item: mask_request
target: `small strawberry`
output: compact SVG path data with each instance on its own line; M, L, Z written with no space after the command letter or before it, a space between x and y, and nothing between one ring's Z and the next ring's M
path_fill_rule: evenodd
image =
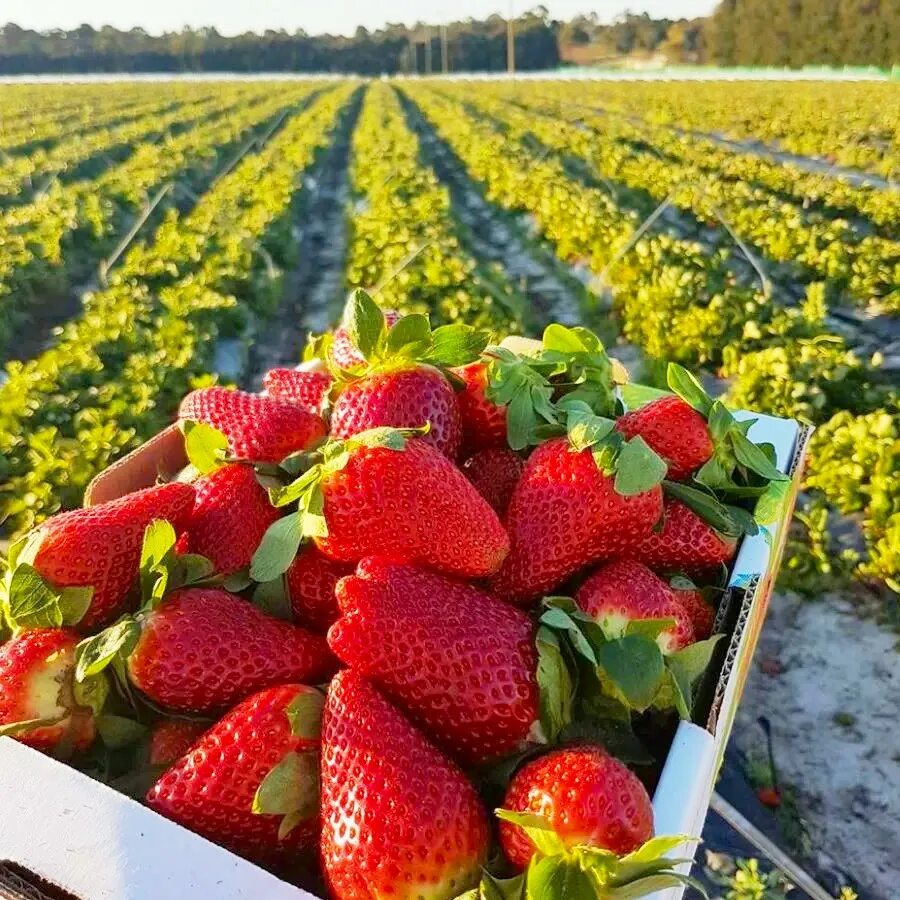
M693 624L689 615L667 584L643 564L630 560L615 560L604 565L591 575L579 589L575 597L578 607L597 621L608 638L622 637L629 622L651 619L671 619L675 622L655 637L663 653L672 653L692 643L695 639Z
M211 723L184 719L163 719L156 723L151 730L149 745L149 762L150 766L168 767L187 752L210 727Z
M735 555L738 538L718 533L712 526L684 503L672 497L666 497L662 519L662 527L648 532L621 550L619 554L640 560L656 571L683 570L691 573L707 571L730 562Z
M331 387L333 379L329 371L314 369L275 368L268 371L263 378L263 385L267 396L277 399L293 402L310 413L320 414L326 397Z
M246 698L210 729L157 781L145 798L148 805L158 813L247 858L265 864L292 862L297 854L315 848L318 835L318 804L319 728L323 696L316 690L295 683L270 687Z
M340 580L336 591L343 616L329 629L328 643L341 661L372 681L438 745L465 764L482 764L519 751L526 743L539 718L534 625L525 614L469 585L411 565L373 557L361 561L355 575Z
M34 596L35 582L40 582L43 605L52 603L56 610L56 624L75 624L80 631L88 632L111 621L126 607L129 595L137 586L142 541L146 527L154 520L167 520L179 531L185 525L194 501L195 489L187 484L173 483L144 489L98 506L62 513L49 519L11 548L8 571L0 588L7 615L19 627L35 627L48 623L46 616L32 620L25 611L29 598ZM79 615L73 615L77 605Z
M379 555L421 563L439 571L475 578L496 572L508 550L508 538L496 514L457 468L445 456L420 439L395 429L374 429L342 442L330 442L309 458L321 460L290 485L272 493L278 507L296 503L299 509L272 525L255 556L250 575L260 583L276 578L292 564L303 536L312 537L323 554L334 560L355 563L365 556Z
M329 688L323 719L322 742L322 822L321 861L330 893L337 900L370 900L374 897L391 897L400 900L451 900L476 885L489 847L488 823L479 797L463 772L425 739L376 689L354 672L346 670L336 675Z
M424 365L374 372L347 385L334 403L331 420L331 437L342 439L372 428L382 426L414 428L428 424L430 429L423 439L451 458L456 458L461 440L461 425L456 395L448 380L438 369Z
M664 465L646 446L611 451L605 458L597 456L610 448L556 437L539 446L529 457L510 501L506 522L512 548L500 571L491 582L492 591L500 597L526 606L593 562L627 553L645 539L662 513L662 491L659 483Z
M599 746L585 745L552 751L526 763L513 775L504 800L504 809L514 813L531 813L543 818L567 850L581 845L624 854L635 850L653 836L653 808L644 785L626 766ZM526 832L513 822L504 820L500 825L500 840L505 856L519 871L527 866L536 849Z
M510 449L502 447L496 447L477 451L462 464L461 469L468 479L497 513L501 520L504 519L514 490L524 468L524 461Z
M179 420L202 422L217 429L227 436L231 455L235 458L257 462L279 462L292 453L309 448L325 436L325 424L321 418L292 402L221 387L209 387L193 391L184 398L179 409Z
M685 609L692 621L696 640L704 640L712 635L716 610L707 598L706 593L685 576L677 575L668 579L668 585L677 599Z
M287 571L286 576L287 586L292 612L299 623L323 635L341 615L334 589L340 579L354 572L353 564L332 560L322 554L314 544L308 544L301 549Z
M7 735L39 750L64 758L88 748L95 739L94 712L102 706L107 690L105 676L99 676L80 686L74 682L75 652L80 636L68 628L42 628L23 632L0 645L0 736Z
M487 398L486 394L490 377L489 362L478 361L465 366L454 369L453 373L465 383L465 388L457 395L462 424L464 454L471 455L483 449L502 448L507 447L507 408Z
M270 504L267 492L259 482L252 467L235 463L215 468L192 483L197 492L194 506L185 528L185 536L179 544L179 550L204 556L211 560L217 574L230 575L249 566L252 557L267 530L279 517L279 511Z
M364 364L365 360L357 348L355 340L351 336L346 323L341 325L335 330L333 340L330 349L331 360L336 367L343 370L349 370ZM384 309L382 312L385 324L388 329L392 328L400 318L400 313L394 310ZM344 318L346 319L350 312L349 304L345 311Z
M627 439L640 435L650 447L668 463L667 477L673 480L685 480L712 457L714 449L705 418L678 396L671 395L662 397L620 417L615 426Z

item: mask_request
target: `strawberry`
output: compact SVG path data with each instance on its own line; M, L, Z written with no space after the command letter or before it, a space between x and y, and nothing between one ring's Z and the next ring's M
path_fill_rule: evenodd
M439 751L369 683L350 669L337 674L329 687L322 727L322 822L321 861L331 895L338 900L369 900L373 897L388 897L404 900L427 897L431 900L451 900L477 884L481 865L486 859L489 842L488 824L479 797L462 771Z
M328 643L341 661L376 684L432 740L463 763L478 765L514 753L526 744L539 716L534 625L525 614L471 586L408 564L371 557L360 562L355 575L340 580L336 592L343 616L329 629Z
M36 749L64 758L88 748L95 739L95 728L92 705L101 706L106 694L105 676L100 676L82 687L74 684L75 652L79 639L78 634L68 628L43 628L23 632L0 645L0 735L8 735Z
M163 719L156 723L151 730L149 745L149 765L168 767L187 752L210 727L210 723L184 719Z
M325 370L281 368L275 368L268 371L263 378L263 385L267 396L277 399L293 402L310 413L319 415L333 380L331 374Z
M209 387L193 391L184 398L179 409L179 418L183 421L198 421L214 427L227 436L231 454L236 458L258 462L280 462L291 453L309 448L325 436L325 424L321 418L292 402L221 387Z
M158 813L247 858L267 865L293 861L298 853L314 848L318 838L318 779L319 721L323 699L317 690L295 683L270 687L246 698L210 729L157 781L145 798L148 805Z
M345 324L341 324L335 331L330 350L331 360L336 367L343 370L348 370L365 363L365 359L360 353ZM394 310L384 309L382 313L384 318L385 325L389 330L401 318L400 313ZM349 312L349 308L345 312L345 319Z
M52 600L58 608L68 608L58 621L77 626L80 631L88 632L111 621L126 607L130 592L136 587L144 531L153 520L167 520L178 530L184 527L194 501L195 489L187 484L173 483L145 489L94 507L66 512L52 517L10 549L10 566L1 588L8 613L23 628L47 623L46 617L31 621L14 611L23 609L20 600L34 594L30 579L36 574L44 580L45 602ZM80 618L70 615L73 603L79 607Z
M653 810L647 791L634 773L599 746L584 745L552 751L526 763L513 776L504 799L504 809L517 813L532 813L544 818L566 849L587 845L620 854L632 852L653 835ZM535 846L522 828L510 821L500 821L500 840L505 856L516 869L525 869L535 851Z
M729 563L736 553L737 539L718 533L714 528L684 503L672 497L665 498L661 529L647 532L627 548L622 549L621 554L640 560L656 571L682 569L690 573L701 572Z
M626 553L650 533L662 511L662 491L660 485L643 476L653 468L638 458L633 462L641 480L633 485L643 489L626 495L615 490L620 478L601 469L590 446L578 450L565 438L554 438L538 447L529 458L512 496L506 519L512 549L491 584L492 591L502 598L526 606L542 594L552 590L567 578L596 561Z
M497 447L482 450L475 453L462 463L461 469L468 479L497 513L502 521L505 517L509 503L524 466L522 459L509 448Z
M490 575L498 569L508 551L508 538L496 514L457 468L444 455L417 437L392 429L374 429L342 442L330 442L309 458L321 460L289 486L272 493L277 506L297 503L298 509L271 527L251 564L250 576L261 583L276 578L291 565L303 536L311 536L322 553L333 560L356 563L365 556L378 555L420 563L442 572L475 578Z
M204 714L222 710L261 688L290 681L315 682L326 679L334 670L333 660L323 639L295 625L272 618L247 601L219 588L184 588L175 591L157 605L151 605L79 646L78 679L101 670L115 659L123 661L129 682L157 705L169 711L186 714Z
M656 639L663 653L672 653L692 643L695 639L693 624L687 610L683 607L667 584L643 564L630 560L615 560L603 566L591 575L579 589L575 597L578 607L600 624L605 635L611 639L622 637L629 622L651 619L674 619L674 624L657 635Z
M287 587L292 611L298 622L319 633L324 633L341 616L335 593L335 587L340 579L353 573L354 565L332 560L322 554L313 543L302 548L286 572Z
M670 577L668 586L690 617L694 629L695 639L704 640L712 635L716 610L707 598L704 592L689 579L681 575Z
M423 439L451 458L456 458L461 440L461 422L456 396L447 378L437 369L430 366L418 365L373 373L349 384L335 401L331 421L331 436L340 439L379 426L416 428L427 423L431 428Z
M270 504L266 490L260 484L252 467L242 464L227 464L211 471L194 482L196 497L183 540L179 544L179 551L203 555L212 561L216 572L223 575L230 575L249 566L252 556L270 525L279 518L279 511Z
M464 382L465 386L462 392L458 394L459 411L461 415L464 451L467 456L484 449L507 447L507 408L487 398L486 393L489 382L489 365L484 361L478 361L465 366L454 369L453 373Z
M678 396L671 395L662 397L622 416L617 420L616 427L627 439L640 435L648 445L668 463L667 477L673 480L685 480L712 457L714 449L705 418Z

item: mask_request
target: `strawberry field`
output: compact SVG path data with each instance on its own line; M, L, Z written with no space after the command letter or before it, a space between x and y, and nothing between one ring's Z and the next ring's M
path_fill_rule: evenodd
M382 399L356 398L360 364L408 357L443 373L428 389L432 443L459 465L508 526L506 509L523 468L567 434L643 498L660 457L631 443L646 425L621 423L613 445L599 423L617 412L611 391L626 380L677 394L708 418L713 442L730 448L668 470L667 511L703 505L716 522L700 562L667 555L664 533L620 538L653 570L708 571L731 560L751 502L780 482L769 452L752 443L724 407L767 413L816 427L773 605L798 617L840 611L861 657L856 677L896 690L891 674L867 675L865 654L900 625L900 418L900 88L894 83L842 84L402 80L2 86L0 102L0 539L11 554L5 593L30 546L20 538L80 504L94 476L180 418L194 466L236 505L266 486L275 502L252 523L257 553L230 555L216 516L182 536L181 483L143 523L171 521L179 544L163 528L145 538L141 588L149 611L174 584L188 597L214 570L236 594L250 590L265 613L283 618L285 598L270 586L283 579L295 619L317 633L297 650L290 679L317 684L330 674L323 638L336 610L301 586L344 577L347 595L381 583L383 595L446 596L448 606L474 605L512 645L528 625L500 614L468 583L457 593L410 566L355 568L352 546L368 528L367 556L391 553L373 538L382 520L330 537L311 471L334 478L356 450L326 450L312 468L276 466L326 435L317 425L283 414L276 447L251 434L240 446L220 422L221 386L249 392L237 417L257 417L252 391L325 412L332 439L351 443ZM756 714L778 721L776 672L755 676L736 739L753 786L780 790L772 825L835 891L852 882L862 897L888 898L884 857L896 826L871 855L852 849L865 838L832 828L802 784L803 732L784 737L789 787L760 758ZM569 541L528 546L528 567L506 545L502 526L476 528L461 496L426 521L466 547L409 557L456 578L491 579L491 591L522 606L561 587L585 564ZM94 685L106 666L179 722L208 719L249 695L217 683L215 703L168 695L165 663L138 659L140 614L100 631L125 610L119 601L80 610L79 675ZM672 658L706 643L711 628L674 616L676 626L650 634L662 674L645 702L608 676L639 738L656 715L689 718L701 650L679 669ZM410 740L402 725L379 737L367 718L381 702L355 674L333 681L325 727L349 772L354 741ZM509 334L544 339L537 363L502 348L491 357L504 453L471 461L497 447L466 432L466 414L492 428L473 363ZM266 865L283 862L265 828L236 837L174 806L178 772L148 795L152 808ZM335 655L364 673L385 664L367 649L365 635L397 629L399 611L386 602L328 632ZM584 634L573 601L550 597L540 621L562 672L562 632L578 647L604 638ZM464 831L448 867L467 891L480 833L466 799L446 828ZM532 874L528 842L541 828L519 808L499 828L506 859ZM332 834L326 876L335 896L368 896L340 848L344 835ZM861 738L873 763L859 778L866 791L896 779L898 759L870 736ZM284 805L271 783L262 796L299 848L307 837L309 809ZM506 744L492 731L459 750L464 768L508 756L523 734ZM322 702L304 691L269 697L252 715L300 717ZM436 698L412 716L442 748L458 739ZM564 734L583 709L559 698L540 712L544 731ZM639 581L643 574L613 572L578 589L600 608L621 579ZM284 622L260 624L224 603L220 616L234 632L270 627L274 643ZM346 374L299 385L292 366L319 359ZM355 288L369 292L356 302L349 350L331 333ZM421 790L447 777L440 760L424 755ZM224 452L265 464L252 476L220 464ZM62 591L56 598L59 626L85 598ZM481 897L526 896L486 875ZM583 858L580 871L615 880L611 863ZM348 800L337 783L324 786L322 802L339 811ZM782 666L793 647L764 643L766 661ZM369 709L352 727L335 716L335 706ZM632 852L650 833L632 820L635 840L609 850ZM589 553L590 560L628 555L618 544ZM0 635L17 631L8 595ZM78 752L90 745L84 728L65 737ZM662 604L642 618L672 621L672 608ZM40 726L34 746L50 748L53 728ZM464 425L455 427L445 404L459 402ZM421 614L434 625L441 613L423 598ZM415 426L389 412L375 425ZM845 695L826 714L837 720L851 701ZM436 469L425 491L455 477ZM384 439L422 445L422 434ZM549 385L573 383L568 400ZM848 799L828 816L850 816ZM690 583L661 590L693 595ZM300 744L289 766L306 765ZM212 656L195 663L219 672Z

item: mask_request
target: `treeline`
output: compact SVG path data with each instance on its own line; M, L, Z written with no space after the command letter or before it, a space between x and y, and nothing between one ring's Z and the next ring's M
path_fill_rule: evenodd
M139 28L127 31L83 25L72 31L35 32L10 24L0 28L0 74L30 73L264 71L355 73L363 75L438 72L446 66L450 71L501 71L507 67L507 21L496 15L480 21L470 19L441 26L388 25L372 33L359 27L353 36L311 35L304 32L269 31L226 37L213 28L191 29L154 36ZM659 55L671 63L715 63L723 65L877 65L886 67L900 63L900 2L896 0L723 0L710 17L691 20L654 19L646 14L626 13L611 23L600 22L596 15L580 16L568 22L553 21L543 6L514 19L515 66L521 70L551 69L563 64L593 64L617 61L624 57Z

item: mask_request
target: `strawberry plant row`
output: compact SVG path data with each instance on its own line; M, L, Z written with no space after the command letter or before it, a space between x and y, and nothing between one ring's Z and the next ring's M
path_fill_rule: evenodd
M60 508L77 505L87 481L113 459L158 430L169 419L180 395L208 371L216 336L241 333L251 315L266 315L277 301L280 281L277 263L290 257L290 207L299 195L303 173L325 144L353 88L343 85L325 93L308 110L290 117L262 150L247 157L205 194L184 219L171 209L149 243L132 247L110 278L110 287L85 297L85 313L65 326L57 345L29 362L9 364L9 379L0 389L0 476L8 529L16 531Z
M182 122L177 133L169 133L163 140L137 143L127 160L92 179L53 185L35 201L0 212L0 233L4 245L0 255L0 308L4 312L0 333L0 361L12 335L29 326L29 322L52 299L84 282L154 191L171 179L177 179L171 195L177 203L190 205L191 195L203 192L226 156L251 132L280 111L310 94L311 87L301 87L271 96L271 92L223 92L200 120Z

